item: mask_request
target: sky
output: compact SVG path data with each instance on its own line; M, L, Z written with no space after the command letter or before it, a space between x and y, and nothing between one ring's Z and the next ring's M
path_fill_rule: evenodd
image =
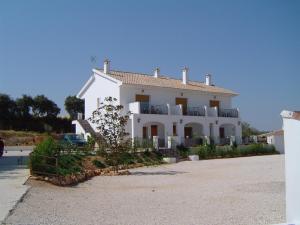
M182 67L189 66L189 79L203 81L206 73L210 73L214 84L233 90L241 94L233 99L233 106L240 109L242 120L261 130L281 129L282 123L280 113L283 109L292 110L300 110L300 1L288 0L218 1L214 0L200 1L155 1L129 0L125 1L75 0L35 0L20 1L10 0L0 0L0 93L8 94L14 99L24 94L35 95L44 94L63 108L65 98L70 95L76 95L90 76L94 67L102 67L104 58L110 59L112 69L153 74L154 67L160 67L161 73L180 79ZM96 56L96 61L90 58Z

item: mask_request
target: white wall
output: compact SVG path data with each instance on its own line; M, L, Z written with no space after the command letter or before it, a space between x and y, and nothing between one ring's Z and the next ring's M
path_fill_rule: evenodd
M71 124L75 125L75 133L83 136L86 141L88 138L88 136L90 136L90 134L85 132L85 131L77 120L75 120L71 122L73 123Z
M267 136L267 143L273 145L274 145L274 146L279 153L280 151L280 154L284 154L284 136L282 135L269 135L271 136Z
M202 131L201 133L205 136L210 136L209 123L213 124L213 134L217 141L219 137L219 126L223 124L232 124L235 128L238 145L240 143L242 134L241 129L241 123L239 123L240 119L238 118L224 118L218 117L220 118L208 117L189 116L171 115L166 115L144 114L131 114L131 130L129 131L132 137L142 137L142 127L146 124L150 122L158 122L165 125L164 126L165 137L173 135L173 124L176 123L177 127L177 133L179 137L184 137L184 126L191 123L196 123L202 125ZM215 122L218 121L218 124Z
M299 164L300 160L300 120L294 118L294 112L283 111L281 114L283 118L283 123L285 146L285 166L286 188L286 216L288 224L300 224L300 168Z
M85 118L88 119L97 108L97 99L99 98L100 102L103 102L105 98L111 96L117 98L118 100L120 99L119 84L115 82L99 75L95 74L95 79L88 89L86 91L81 98L85 100Z
M202 106L206 105L209 106L209 100L220 100L220 108L232 108L231 97L229 96L217 95L206 93L202 93L198 91L193 91L176 89L168 88L150 87L144 86L138 87L131 85L122 85L120 88L120 97L121 95L120 103L126 107L126 110L128 110L128 103L135 102L135 98L136 94L150 95L150 104L159 105L168 103L172 106L175 105L175 98L188 98L188 106L195 107ZM180 94L183 93L183 96ZM144 92L141 91L144 90Z

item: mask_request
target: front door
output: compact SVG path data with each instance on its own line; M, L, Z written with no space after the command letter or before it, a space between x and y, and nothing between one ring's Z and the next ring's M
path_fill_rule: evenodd
M156 136L158 136L158 129L157 125L151 125L151 137Z
M225 138L225 134L224 127L221 127L219 128L220 138Z
M175 104L178 105L182 104L180 105L182 105L183 115L186 115L187 113L187 98L176 98L175 100Z
M192 127L185 127L184 130L184 137L187 138L192 138Z

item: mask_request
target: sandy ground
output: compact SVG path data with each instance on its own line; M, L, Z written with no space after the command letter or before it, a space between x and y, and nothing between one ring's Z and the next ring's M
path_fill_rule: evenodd
M115 177L95 177L91 180L74 187L62 188L36 181L32 183L32 187L25 197L23 202L19 203L12 215L7 218L6 224L68 224L135 225L161 225L165 224L176 225L244 225L277 224L285 221L284 174L284 156L274 155L243 158L211 160L192 162L184 162L156 167L140 168L132 170L132 175Z

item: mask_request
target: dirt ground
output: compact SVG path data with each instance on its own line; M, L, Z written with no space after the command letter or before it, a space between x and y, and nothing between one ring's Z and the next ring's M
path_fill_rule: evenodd
M132 174L127 176L95 177L88 181L73 187L57 187L46 183L34 181L32 187L23 200L6 220L7 224L66 224L137 225L143 224L148 225L164 224L181 225L187 224L192 225L253 225L281 223L285 221L284 157L280 154L270 156L260 156L240 158L181 162L176 164L139 168L131 170Z

